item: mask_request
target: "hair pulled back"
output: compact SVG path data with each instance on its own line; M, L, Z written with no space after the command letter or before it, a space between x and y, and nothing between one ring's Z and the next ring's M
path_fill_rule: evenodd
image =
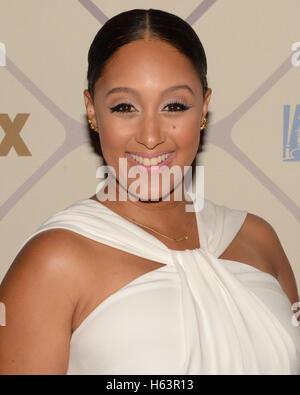
M204 97L207 87L207 64L205 52L199 38L191 26L185 21L176 15L160 10L149 8L151 9L134 9L117 14L106 22L100 29L96 35L90 47L88 54L88 70L87 74L88 88L92 98L94 99L94 87L96 82L101 76L107 62L114 53L122 46L137 40L147 38L153 38L163 40L176 48L192 62L199 77L202 85Z

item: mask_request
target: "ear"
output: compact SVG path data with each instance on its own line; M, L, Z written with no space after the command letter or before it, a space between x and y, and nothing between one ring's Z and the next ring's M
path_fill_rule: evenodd
M202 118L202 123L205 116L206 117L208 110L208 105L210 101L212 92L212 89L208 88L206 91L203 104L202 115L203 113Z
M98 127L98 125L96 117L94 103L90 93L88 89L85 89L84 92L84 97L87 115L87 118L92 122L95 127Z

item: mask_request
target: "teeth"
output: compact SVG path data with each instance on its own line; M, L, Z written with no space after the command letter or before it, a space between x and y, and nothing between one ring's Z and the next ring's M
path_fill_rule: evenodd
M150 164L151 166L156 165L159 163L159 159L157 158L151 158L150 160Z
M144 158L140 156L132 154L130 154L132 158L136 160L138 162L146 166L153 166L157 165L168 158L171 154L169 152L168 154L164 154L150 159L151 158Z

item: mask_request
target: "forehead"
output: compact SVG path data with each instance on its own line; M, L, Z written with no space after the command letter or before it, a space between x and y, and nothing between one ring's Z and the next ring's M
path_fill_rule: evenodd
M162 90L170 86L185 83L194 86L194 90L201 92L201 83L197 73L191 61L173 46L163 41L150 39L148 40L140 39L120 47L108 61L105 67L102 75L95 85L95 89L108 90L113 86L124 85L138 88L153 88Z

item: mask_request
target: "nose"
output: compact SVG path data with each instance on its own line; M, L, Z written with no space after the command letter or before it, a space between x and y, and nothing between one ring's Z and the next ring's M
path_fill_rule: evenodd
M135 135L135 140L149 149L154 149L158 145L162 144L165 140L165 136L162 130L161 125L158 119L153 114L144 117L143 121L140 122L137 133Z

